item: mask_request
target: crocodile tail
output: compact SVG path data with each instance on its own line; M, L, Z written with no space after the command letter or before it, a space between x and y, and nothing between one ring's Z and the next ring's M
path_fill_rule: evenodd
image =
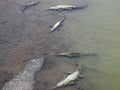
M85 5L77 7L79 9L83 9L88 7L88 4L85 4Z
M23 5L22 7L21 5L21 14L25 13L23 12L29 7L27 5Z
M40 1L34 3L33 4L27 5L22 5L21 8L21 13L23 14L25 10L32 7L33 6L35 6L39 4L40 3L42 2Z
M65 17L64 15L61 21L64 21Z
M61 21L64 21L65 19L65 14L63 12L63 17Z

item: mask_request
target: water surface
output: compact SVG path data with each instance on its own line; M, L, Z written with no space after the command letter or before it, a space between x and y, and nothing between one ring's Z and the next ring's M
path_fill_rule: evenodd
M120 84L120 65L119 67L120 59L120 39L119 41L120 35L120 29L119 31L120 25L120 15L119 9L120 1L116 0L73 0L42 0L40 5L29 9L25 11L23 15L21 15L20 8L23 5L32 1L26 0L0 0L1 7L0 11L1 29L0 38L6 40L6 42L1 41L1 50L0 54L1 58L0 69L1 71L0 76L4 78L0 78L0 89L4 83L14 77L13 73L14 74L18 74L20 70L24 67L24 63L29 60L35 58L42 56L46 53L53 53L65 51L65 50L70 51L78 51L85 54L97 54L97 56L92 56L84 57L81 59L72 59L72 60L65 58L51 57L47 57L47 62L44 69L40 72L39 70L35 76L35 81L37 82L35 85L35 90L40 90L38 89L44 90L44 89L48 90L54 86L58 82L63 78L65 72L74 70L73 61L79 63L79 65L83 64L84 68L84 78L78 82L80 86L84 88L84 90L120 90L119 82ZM82 10L76 10L69 12L70 11L61 12L45 11L48 7L57 5L62 4L83 5L88 4L88 7ZM50 29L49 26L54 24L56 21L60 20L63 15L63 12L66 16L66 18L59 30L51 34L48 33ZM66 88L61 88L61 90L74 90L74 87L64 87Z
M84 90L119 90L120 88L119 84L120 82L120 75L119 77L120 71L120 65L119 67L120 59L120 39L119 41L120 35L120 29L119 31L120 25L120 19L119 14L120 16L119 7L120 1L116 0L90 0L86 2L90 5L89 6L88 8L81 11L75 11L67 15L68 17L65 24L64 28L67 28L65 33L66 37L72 40L74 45L73 46L70 50L75 51L79 51L82 53L95 53L99 56L97 57L88 57L83 59L79 61L78 62L86 67L85 72L85 80L82 80L84 81L79 84L82 84L86 89Z

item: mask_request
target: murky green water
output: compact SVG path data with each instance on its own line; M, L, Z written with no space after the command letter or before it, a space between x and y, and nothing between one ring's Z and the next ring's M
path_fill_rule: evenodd
M86 90L120 90L120 85L119 87L120 79L120 64L119 66L120 60L120 29L119 31L120 25L120 16L119 18L120 12L120 6L119 8L120 1L118 0L90 0L85 2L89 4L89 7L83 10L79 11L74 11L71 13L67 14L67 19L64 26L66 32L65 34L66 36L64 37L71 39L73 46L70 50L76 51L80 51L82 53L95 53L99 55L96 57L90 57L79 60L78 62L86 67L84 73L85 77L81 84L83 84L80 86L84 86Z
M84 79L80 80L79 82L80 86L84 88L84 90L120 90L120 85L119 87L120 79L120 75L119 77L120 71L120 64L119 66L120 60L120 39L119 41L120 35L120 29L119 31L120 25L120 9L119 4L120 6L120 1L118 0L42 0L41 4L31 9L26 10L23 16L25 19L25 27L26 25L25 32L23 29L24 35L22 36L17 35L21 40L20 36L22 37L22 39L20 43L21 44L17 46L17 48L13 50L13 54L10 54L13 61L19 62L19 58L20 60L21 61L26 59L24 58L32 57L34 52L35 56L39 56L40 51L49 51L46 47L50 46L49 43L53 43L51 45L52 49L51 50L52 53L54 49L58 51L63 49L57 47L57 45L61 43L59 42L60 43L56 42L54 38L60 35L63 39L64 38L62 42L64 42L71 45L67 45L68 47L73 46L68 49L71 51L78 51L82 53L92 54L96 54L99 56L91 56L85 57L81 59L71 59L79 63L80 65L83 64L84 68ZM60 27L61 32L57 31L54 33L50 36L47 34L40 36L41 33L44 29L45 34L49 29L48 25L50 21L50 25L52 20L53 19L49 19L55 16L57 16L57 15L61 17L64 13L66 15L66 19L63 23L63 27ZM51 6L58 5L60 4L64 4L81 5L88 4L88 7L82 10L74 10L70 12L65 11L65 12L56 12L48 11L50 12L45 11L45 9ZM20 7L25 1L25 4L29 0L21 0L23 1L18 0L14 1L15 0L8 0L10 4L14 2L15 6L10 5L10 7L15 7L15 11L14 8L7 8L9 12L8 16L12 16L16 11L18 16L20 15ZM64 75L60 72L52 76L51 74L53 74L53 72L49 73L51 71L45 71L49 74L43 73L42 72L43 76L45 74L46 76L51 75L51 77L45 78L46 80L48 79L53 80L53 82L59 79L59 77L61 81L61 76ZM53 69L57 68L61 69L58 66L64 67L66 64L66 69L67 67L66 63L64 66L64 61L60 61L57 57L56 59L61 63L57 66L53 68ZM16 64L13 63L12 67L11 72L14 72L13 67L14 66L18 67L17 65L20 63ZM12 19L17 21L13 23L20 22L13 15ZM63 88L60 90L68 90L69 88L72 90L72 86L67 88ZM2 15L6 14L6 10L4 13L4 11L0 14ZM51 40L47 39L52 36L53 34L54 35ZM22 21L21 16L19 18L22 25ZM40 45L47 45L41 48ZM3 9L6 5L8 4L2 5ZM42 38L44 37L43 41L42 39L38 40L38 38ZM42 44L38 44L41 42L46 42ZM51 42L45 43L49 40L50 41ZM15 54L14 50L18 52ZM29 43L32 46L28 46ZM11 40L13 41L14 36ZM34 49L29 49L32 47ZM34 43L31 42L34 40ZM52 84L51 83L52 81L48 83ZM56 71L58 70L54 70L52 71ZM54 19L56 20L57 17ZM12 21L7 20L10 22ZM14 29L17 30L17 28ZM37 85L40 86L40 84ZM9 63L8 66L9 68ZM41 28L41 32L40 31Z

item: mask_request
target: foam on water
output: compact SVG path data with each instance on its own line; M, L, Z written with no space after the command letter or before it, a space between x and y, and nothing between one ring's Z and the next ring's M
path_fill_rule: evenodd
M23 70L24 71L22 71L14 78L8 82L4 85L3 90L33 90L33 86L35 82L34 80L34 76L35 72L41 68L44 62L44 59L42 58L38 58L40 59L34 59L30 61L29 62L25 67Z

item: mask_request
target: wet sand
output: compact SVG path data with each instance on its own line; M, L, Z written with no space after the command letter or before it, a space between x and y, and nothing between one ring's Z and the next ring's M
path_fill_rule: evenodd
M57 20L61 19L62 14L57 13L45 12L39 12L39 10L35 7L27 11L23 14L21 16L21 12L20 9L21 3L19 2L15 2L11 0L1 0L0 3L0 52L0 78L1 76L0 83L0 89L2 89L3 85L8 81L10 80L20 72L24 67L26 62L32 59L41 57L45 57L46 59L45 65L42 69L41 71L37 71L35 77L35 81L37 82L35 85L34 90L48 90L54 86L55 86L57 82L63 78L65 72L69 71L73 71L75 67L74 66L74 62L66 58L59 58L52 56L48 55L51 54L69 50L68 49L68 43L70 42L66 42L62 37L62 33L64 33L62 29L52 33L53 34L49 34L50 30L49 26L54 24ZM68 88L63 90L74 90ZM38 8L39 7L40 9L40 6L36 7ZM46 87L47 84L47 89Z

